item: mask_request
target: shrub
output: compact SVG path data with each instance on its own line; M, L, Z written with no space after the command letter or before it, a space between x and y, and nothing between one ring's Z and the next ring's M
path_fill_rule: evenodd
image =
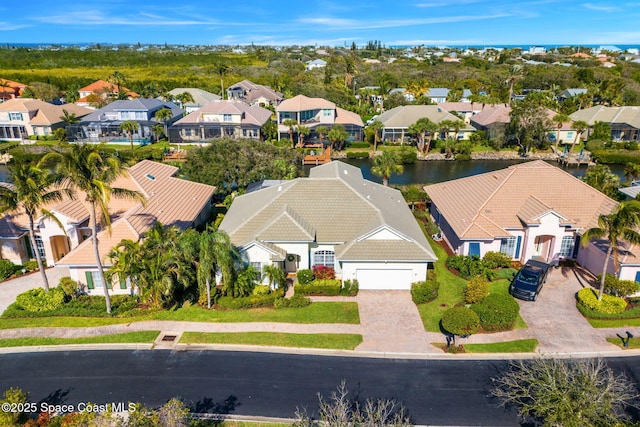
M606 274L604 288L604 292L611 295L619 297L625 297L632 294L636 293L640 290L640 286L637 282L630 280L620 280L615 276L610 274ZM598 275L598 281L602 280L601 279L601 275Z
M269 285L256 285L252 291L252 295L268 295L271 291Z
M489 294L489 282L485 278L481 276L477 276L470 279L465 288L464 297L465 303L470 304L475 304L480 302L486 298Z
M419 304L426 303L432 301L437 298L438 294L439 284L436 280L426 280L420 282L412 283L411 287L411 291L412 299L415 304Z
M299 284L304 285L311 283L315 278L313 271L309 269L301 269L303 270L298 270L297 275L297 279Z
M457 255L448 257L446 263L448 268L454 269L458 271L460 276L466 279L482 275L482 276L486 275L486 270L487 270L482 261L478 256L475 255L471 256Z
M348 144L349 149L350 148L369 148L370 146L371 145L367 142L352 142Z
M505 268L510 267L512 260L510 256L500 252L490 251L483 256L482 260L486 268L490 269Z
M283 296L282 292L274 292L267 295L253 295L245 297L239 297L235 298L228 296L219 297L217 303L222 307L228 309L238 309L253 308L273 306L275 298Z
M625 141L624 147L626 150L630 150L633 151L638 150L638 142L634 141L627 141L626 143Z
M328 279L335 279L335 272L334 268L328 266L322 265L316 265L314 266L313 267L313 272L315 279L319 280Z
M597 293L594 289L588 288L583 288L577 294L578 303L585 307L600 313L609 314L618 314L624 312L628 303L622 298L605 294L602 295L602 298L599 302L597 298Z
M369 158L369 152L347 152L347 158L350 159L365 159Z
M402 164L413 164L417 162L417 151L408 149L405 148L397 152L397 153Z
M0 259L0 280L4 280L12 276L16 271L20 269L20 266L14 264L10 261L5 259Z
M471 308L478 316L480 320L480 324L483 330L489 332L503 331L512 329L517 319L519 311L519 305L512 296L505 294L495 294L490 295L480 302L471 306Z
M475 333L478 331L480 322L478 315L470 309L465 307L454 307L445 311L442 317L441 322L442 328L448 332L457 335L470 335Z
M304 295L327 296L335 296L339 295L342 287L340 280L330 279L324 279L320 280L316 280L307 285L301 285L299 284L294 286L294 293Z
M276 298L274 301L274 306L276 309L283 308L302 308L307 306L311 304L311 300L309 298L299 294L295 294L295 295L288 299L283 297Z
M454 158L458 161L468 161L472 160L471 154L465 153L457 153L459 154L455 154Z
M41 288L36 288L27 291L17 296L16 303L20 308L30 312L43 312L55 310L59 308L64 304L65 294L63 290L59 288L52 288L47 292Z
M38 265L36 260L31 260L26 262L19 268L25 270L28 272L33 271L38 269ZM43 262L44 264L44 259Z
M340 295L347 296L353 296L357 295L359 289L359 285L357 279L349 280L351 279L344 281L342 288L340 290Z
M592 152L595 151L603 150L605 147L605 141L598 139L593 139L591 140L590 140L585 143L585 147L587 150Z
M58 287L63 291L66 296L73 297L76 295L79 290L79 283L68 276L63 277L59 280Z

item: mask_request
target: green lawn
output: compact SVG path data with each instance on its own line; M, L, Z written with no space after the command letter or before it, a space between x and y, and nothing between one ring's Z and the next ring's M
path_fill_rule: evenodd
M538 345L538 340L534 339L522 339L524 340L519 340L495 343L483 344L464 344L465 351L469 353L533 353Z
M309 348L338 349L352 350L362 342L362 336L355 334L306 334L284 333L258 332L230 333L213 333L185 332L180 339L180 343L191 344L245 344L252 345Z
M119 334L96 336L90 337L68 338L29 337L21 338L0 339L0 347L36 346L49 345L89 344L106 343L114 344L131 343L153 343L161 331L143 331L139 332L132 332Z
M261 308L241 310L210 310L197 306L184 307L177 309L160 311L140 316L111 318L107 317L45 317L23 318L0 318L0 329L7 329L37 327L90 327L126 323L149 320L163 320L230 323L247 322L276 322L305 324L318 323L339 323L360 324L357 302L317 302L303 308L285 308L281 309L267 308Z
M640 338L636 337L629 339L628 349L636 349L640 348ZM616 345L620 347L620 348L624 348L623 345L622 340L618 337L611 337L606 339L607 341Z

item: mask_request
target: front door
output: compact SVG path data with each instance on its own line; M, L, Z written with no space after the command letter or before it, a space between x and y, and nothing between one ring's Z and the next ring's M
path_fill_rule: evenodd
M533 258L541 259L546 262L548 262L553 236L547 235L543 235L535 237L534 245L534 249Z
M298 270L299 260L299 256L295 254L287 254L285 261L285 272L288 273L294 273Z

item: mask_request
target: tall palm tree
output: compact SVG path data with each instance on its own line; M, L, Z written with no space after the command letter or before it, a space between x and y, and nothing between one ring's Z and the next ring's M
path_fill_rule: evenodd
M120 282L129 280L131 288L131 293L137 292L140 297L141 293L140 278L143 271L144 263L142 259L143 254L141 244L129 239L124 239L107 254L111 261L111 266L105 274L107 280L111 282L115 275Z
M418 135L418 142L417 147L420 152L427 152L433 135L437 130L438 126L428 118L424 117L419 119L418 119L416 123L412 124L409 129L412 132ZM427 145L425 144L425 140L428 133L429 137L429 144Z
M630 162L625 165L624 170L624 174L627 179L627 181L632 181L640 177L640 164L636 163L632 163Z
M509 87L509 95L508 102L510 106L512 102L513 90L515 81L522 77L523 71L521 65L515 64L510 67L508 75L507 83Z
M376 120L367 127L372 130L374 134L374 152L377 151L377 146L379 139L379 134L384 127L383 123L377 120Z
M120 99L121 86L126 82L126 78L124 74L118 71L114 71L109 77L108 75L107 81L116 85L117 91L117 92L113 97ZM129 98L127 94L127 97L124 98L125 99Z
M226 287L231 283L235 282L236 278L234 265L239 256L237 249L231 242L229 237L225 232L213 229L212 227L207 227L207 229L200 234L198 256L197 275L198 287L206 289L207 308L211 309L211 283L216 283L216 276L220 273L222 286Z
M327 133L327 127L322 125L315 127L315 132L319 135L320 139L320 141L324 146L324 138Z
M620 203L610 214L603 214L598 217L598 226L587 230L582 236L581 241L583 246L596 239L606 238L608 241L608 246L605 258L599 289L598 300L602 298L607 270L610 258L613 257L615 271L617 276L619 269L619 256L622 249L620 241L625 240L630 243L635 244L640 243L640 234L637 230L640 225L640 202L635 200Z
M183 92L175 96L175 100L177 100L180 104L181 109L185 109L185 105L190 102L192 103L195 102L195 101L191 93L187 92Z
M173 116L173 112L168 108L164 107L158 110L157 110L155 114L155 118L160 121L161 121L164 127L164 133L167 137L168 139L167 123Z
M65 109L63 109L63 116L58 117L62 120L62 121L68 125L71 125L76 124L80 122L80 120L75 113L70 113Z
M297 125L296 127L298 135L298 146L303 146L304 144L304 137L310 134L310 128L307 126L301 125Z
M28 163L17 162L8 167L9 179L13 184L0 185L0 213L10 213L24 210L29 220L29 237L31 246L35 254L38 266L42 276L44 290L49 291L49 283L44 268L43 261L37 246L35 238L35 220L39 212L46 217L54 220L64 231L64 228L53 214L43 207L48 203L62 200L66 196L72 199L73 193L67 189L53 189L54 176L47 170Z
M574 150L573 149L578 142L581 137L583 132L589 128L589 124L585 121L579 120L578 121L574 121L572 124L576 131L576 136L573 141L571 146L571 150Z
M284 289L286 282L286 276L284 271L279 266L271 264L272 265L266 265L263 267L263 271L269 282L269 287L273 290L276 288L280 289Z
M552 121L555 125L556 127L555 144L557 150L560 140L560 132L562 128L563 124L571 121L570 117L568 115L561 113L557 113L552 119Z
M117 178L128 175L126 167L117 156L105 154L100 145L86 144L82 145L73 145L71 149L66 151L55 150L46 154L41 161L42 164L50 163L55 165L55 170L60 176L59 181L63 186L84 194L85 200L89 206L90 225L92 232L92 240L98 272L103 284L107 313L111 313L111 304L98 244L97 227L98 219L104 225L110 234L111 228L111 221L109 213L109 203L112 197L133 200L146 204L146 198L139 192L123 188L111 187L111 185Z
M119 126L122 131L126 132L129 137L130 141L130 147L132 151L134 149L133 144L133 134L140 128L139 123L133 120L127 120L123 122Z
M295 144L293 139L293 135L294 129L298 124L298 122L294 119L286 119L281 123L285 126L289 128L289 131L290 141L293 147L295 147Z
M229 72L230 68L227 64L221 62L214 64L214 69L216 73L219 77L220 78L221 90L221 96L223 100L225 99L224 84L224 78L227 74Z
M384 151L382 155L374 157L373 161L373 165L371 169L372 173L378 176L382 177L383 185L388 186L389 177L394 174L401 174L404 172L404 168L398 156L394 152L388 151Z

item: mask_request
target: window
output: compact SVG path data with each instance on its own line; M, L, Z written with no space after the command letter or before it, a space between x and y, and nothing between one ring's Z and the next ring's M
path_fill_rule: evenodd
M325 250L315 251L314 258L314 265L322 265L334 268L335 260L335 255L334 251Z
M262 274L263 264L260 262L250 262L249 264L255 269L258 274L257 275L257 279L258 281L262 281Z
M511 257L512 258L514 258L514 255L516 247L516 237L508 237L510 238L505 238L501 239L501 241L500 252Z
M324 109L322 110L323 116L328 117L332 115L332 110L328 109Z
M575 238L572 236L563 236L561 244L560 255L562 257L572 257L575 243Z
M35 240L37 249L39 254L43 259L47 257L46 256L44 245L42 239L43 238L39 235L35 235Z
M226 122L232 122L232 115L230 114L223 114L223 121Z
M302 122L309 121L315 118L315 111L313 110L304 110L306 111L301 111L300 116L301 123Z
M103 284L102 279L98 271L92 271L91 273L91 277L94 288L98 288L101 289L103 288Z
M9 120L14 121L22 121L23 119L22 113L16 112L9 112Z

